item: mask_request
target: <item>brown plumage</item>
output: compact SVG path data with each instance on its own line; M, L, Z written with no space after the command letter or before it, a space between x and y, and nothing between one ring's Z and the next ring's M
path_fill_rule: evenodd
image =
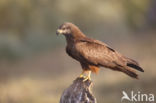
M125 73L131 77L136 78L138 78L138 76L134 70L138 70L139 71L144 72L144 71L135 60L133 60L122 55L115 50L111 48L103 42L86 37L80 30L78 27L71 23L65 23L61 25L57 31L57 34L63 34L66 38L67 43L66 50L67 54L78 61L79 61L84 71L88 71L97 72L99 69L99 67L104 67L109 68L116 71L120 71L124 73Z

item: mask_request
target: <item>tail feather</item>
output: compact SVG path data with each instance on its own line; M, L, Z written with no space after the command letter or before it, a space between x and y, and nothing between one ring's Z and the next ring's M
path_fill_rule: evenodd
M139 66L131 63L127 63L127 66L131 67L142 72L144 72L144 70Z
M138 79L138 74L132 69L125 65L124 66L120 65L115 62L114 62L116 65L116 67L112 69L115 70L120 71L124 73L133 78Z
M138 79L138 74L136 74L136 72L127 67L125 68L121 68L120 70L129 76L133 78Z
M144 71L135 60L129 58L125 58L127 59L127 65L126 63L127 66L142 72L144 72Z

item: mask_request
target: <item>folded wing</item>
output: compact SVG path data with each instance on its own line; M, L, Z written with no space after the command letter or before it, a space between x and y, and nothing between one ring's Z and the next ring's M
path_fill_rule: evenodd
M107 45L100 41L95 40L87 38L82 38L84 39L80 39L78 43L76 44L76 48L79 53L80 54L82 59L86 62L90 64L96 65L99 66L103 66L109 68L113 69L111 70L116 70L121 71L132 77L137 78L137 75L134 70L130 69L132 68L143 72L143 70L136 61L133 60L123 56L119 53L113 49L111 48Z

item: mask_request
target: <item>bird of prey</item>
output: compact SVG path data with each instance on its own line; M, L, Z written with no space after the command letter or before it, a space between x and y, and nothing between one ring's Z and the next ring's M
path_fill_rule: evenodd
M133 78L139 79L138 78L138 76L135 70L137 70L143 72L145 72L144 71L135 60L129 58L125 56L124 56L115 50L110 47L106 44L102 42L88 37L84 34L82 32L77 26L69 22L67 22L63 24L57 29L56 34L61 34L65 36L67 42L66 51L68 55L80 62L83 71L80 76L80 77L84 77L86 81L87 80L90 79L91 72L97 73L99 69L99 67L105 67L113 70L122 72Z

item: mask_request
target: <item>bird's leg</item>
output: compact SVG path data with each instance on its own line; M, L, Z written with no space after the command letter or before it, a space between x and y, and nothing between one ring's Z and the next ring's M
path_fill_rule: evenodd
M88 74L83 81L84 82L88 80L91 80L91 71L88 71Z
M81 78L85 78L84 73L86 72L83 70L79 77Z

